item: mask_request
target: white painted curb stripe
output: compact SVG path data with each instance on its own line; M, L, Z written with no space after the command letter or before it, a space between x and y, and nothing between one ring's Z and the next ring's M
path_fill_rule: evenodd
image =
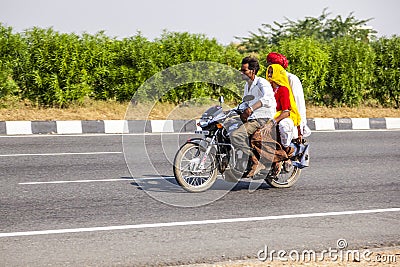
M128 126L128 122L125 120L104 120L105 133L129 133Z
M400 118L385 118L386 120L386 128L389 129L400 129Z
M64 153L35 153L17 154L1 154L0 157L11 157L30 156L55 156L74 155L92 155L111 154L121 154L124 152L66 152Z
M352 124L352 129L356 130L369 129L370 129L369 118L351 118Z
M107 231L120 230L137 229L154 228L171 227L195 225L220 224L227 223L252 222L259 221L277 220L286 219L311 218L320 217L349 215L394 212L399 212L400 208L388 208L386 209L363 210L347 211L335 212L315 213L301 214L283 215L260 217L239 218L225 219L194 221L171 222L167 223L152 223L148 224L126 225L116 226L83 228L67 229L32 231L20 232L0 233L0 238L5 237L30 236L41 235L56 234L75 233L84 232Z
M56 121L57 131L58 134L81 134L82 132L82 126L81 121Z
M84 128L80 120L75 121L56 121L56 131L49 126L47 131L42 122L41 131L44 133L52 134L53 133L61 135L64 134L83 134L85 129L85 134L93 133L94 134L127 134L136 130L144 130L141 125L139 129L135 129L134 123L130 130L128 120L104 120L104 131L102 128L102 124L95 122L99 125L91 127L98 127L95 132L90 132L94 129L88 129L87 124L85 124L86 128ZM6 121L1 123L5 123L5 130L3 125L0 129L2 134L11 135L32 135L33 133L32 127L39 125L37 124L33 125L33 121ZM341 130L341 123L340 119L330 118L313 118L315 119L310 119L316 128L312 131L330 131ZM174 129L174 120L150 120L151 128L151 133L170 133L179 132L183 129ZM349 129L348 118L346 121L346 129L351 130L371 130L371 118L350 118L351 122L351 129ZM381 119L379 125L376 124L376 120L372 119L375 127L379 126L383 129L393 130L400 129L400 118L384 118L385 124ZM196 125L190 125L192 129L202 130L197 124L198 120L195 121ZM336 125L338 129L335 128Z
M31 123L31 121L6 121L6 134L12 135L25 134L32 134Z
M153 133L164 132L174 132L173 125L173 120L151 120L151 124L152 130Z
M317 131L320 130L335 130L334 119L332 118L316 118L314 119L315 123L315 127Z

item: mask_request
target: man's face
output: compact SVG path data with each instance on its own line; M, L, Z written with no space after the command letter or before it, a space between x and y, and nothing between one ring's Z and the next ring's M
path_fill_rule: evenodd
M240 70L242 74L242 79L249 81L247 80L253 80L254 78L254 70L249 70L248 65L248 63L244 64L242 64L242 66Z

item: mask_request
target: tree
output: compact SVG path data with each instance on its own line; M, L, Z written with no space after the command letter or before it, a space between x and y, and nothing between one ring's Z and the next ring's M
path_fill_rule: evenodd
M294 39L302 37L313 37L318 40L330 41L332 39L339 37L350 37L356 40L368 41L370 38L374 38L376 31L366 25L372 18L364 20L359 20L354 17L353 13L351 13L344 19L339 15L334 18L329 18L331 13L327 13L327 8L325 8L320 16L316 18L312 17L308 17L295 21L289 19L285 17L286 21L282 23L274 21L273 25L267 24L262 24L262 27L258 29L258 33L250 32L250 37L235 37L241 41L241 48L243 52L256 52L265 49L269 43L276 45L283 39Z

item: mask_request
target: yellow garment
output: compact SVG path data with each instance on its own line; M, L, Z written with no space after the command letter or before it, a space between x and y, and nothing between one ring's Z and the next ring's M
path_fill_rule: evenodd
M297 107L288 78L286 71L281 65L277 64L271 64L268 68L272 68L273 70L272 76L270 79L268 76L268 69L267 72L267 80L271 82L272 80L276 83L281 86L287 87L289 91L289 97L291 109L290 112L290 117L293 121L295 126L296 126L300 125L301 119L300 114ZM274 118L277 118L282 112L283 111L279 111L275 114Z

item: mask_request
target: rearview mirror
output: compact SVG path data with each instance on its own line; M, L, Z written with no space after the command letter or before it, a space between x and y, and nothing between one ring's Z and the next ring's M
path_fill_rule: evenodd
M254 95L247 95L243 97L243 102L248 102L256 98L255 97Z

